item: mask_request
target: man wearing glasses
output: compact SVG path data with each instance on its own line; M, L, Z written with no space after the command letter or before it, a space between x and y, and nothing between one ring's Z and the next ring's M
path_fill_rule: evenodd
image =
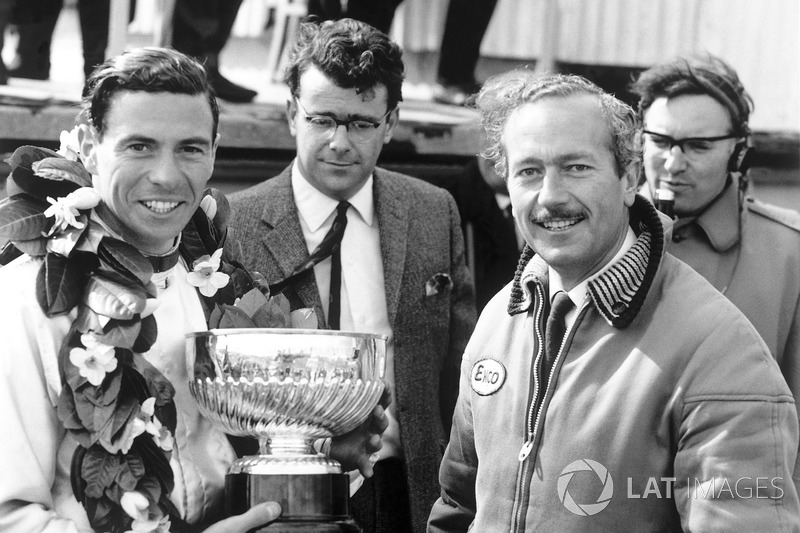
M400 48L381 32L361 22L347 19L301 25L285 76L292 96L287 105L288 121L297 146L296 160L278 176L231 197L232 217L230 226L242 245L242 262L265 275L275 291L283 290L295 306L316 307L326 326L333 329L384 334L390 337L385 380L394 393L387 411L390 421L374 473L351 498L351 512L364 531L424 531L427 517L439 493L437 475L457 394L460 359L475 322L473 291L466 267L459 215L453 198L443 190L407 176L376 168L378 157L397 125L404 69Z
M749 138L748 117L753 108L752 101L732 68L719 58L710 56L702 58L679 59L654 67L642 73L631 89L639 96L639 111L644 125L643 138L645 182L643 192L657 198L663 190L674 194L674 213L676 219L669 251L693 267L736 305L754 325L776 358L787 381L796 398L800 392L800 213L764 203L747 194L747 153ZM796 470L795 483L800 483Z

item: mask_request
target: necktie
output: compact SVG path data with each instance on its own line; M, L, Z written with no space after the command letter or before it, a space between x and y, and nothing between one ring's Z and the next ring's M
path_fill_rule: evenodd
M297 265L287 277L277 283L270 285L270 293L275 294L280 293L297 278L312 269L315 265L332 255L331 282L330 292L331 296L329 308L329 326L335 329L339 327L339 299L341 280L340 246L347 223L346 213L351 204L345 201L338 203L336 216L330 229L321 242L304 261ZM335 295L335 309L336 317L335 328L333 323L334 303Z
M346 212L350 205L348 202L341 202L337 207L337 215L334 221L333 226L341 225L340 235L338 241L333 248L332 255L329 304L328 311L328 324L331 329L339 330L340 326L341 302L340 303L341 281L341 241L347 223Z
M567 293L563 291L558 291L553 299L545 330L545 343L542 364L542 382L546 383L548 377L551 369L562 343L566 328L565 321L565 316L572 309L573 304Z

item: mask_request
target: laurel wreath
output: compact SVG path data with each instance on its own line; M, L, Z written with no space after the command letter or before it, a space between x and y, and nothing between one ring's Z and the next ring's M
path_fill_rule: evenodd
M0 265L24 253L42 260L36 282L36 299L47 317L78 312L58 354L62 388L57 407L59 419L78 443L71 465L72 492L84 506L93 529L112 532L137 531L190 531L169 498L175 484L169 460L177 421L173 385L143 356L157 339L157 326L152 312L156 304L157 289L151 280L154 270L147 256L112 234L92 210L100 200L75 149L63 144L59 152L32 146L18 147L9 160L12 171L7 181L7 198L0 203L0 242L8 241L0 253ZM260 274L247 272L240 264L222 255L227 233L228 204L223 194L209 188L196 212L181 234L179 252L191 269L189 281L196 286L209 328L251 327L316 327L316 317L308 309L289 313L289 302L280 295L270 297L268 285Z

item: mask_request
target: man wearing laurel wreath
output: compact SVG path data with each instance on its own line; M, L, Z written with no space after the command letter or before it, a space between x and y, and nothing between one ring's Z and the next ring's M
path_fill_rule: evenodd
M7 200L0 204L0 239L11 242L2 256L25 254L0 270L0 290L5 304L0 311L0 428L0 530L25 533L43 531L173 531L243 532L275 519L281 511L276 503L259 504L240 516L221 519L225 473L236 455L229 439L203 418L189 393L184 351L184 334L207 329L210 312L260 288L259 280L222 256L229 210L223 196L204 189L213 169L218 139L218 107L201 64L173 50L151 48L129 51L102 64L87 81L77 141L57 152L25 146L12 155ZM379 406L368 424L343 439L339 460L352 467L370 468L368 457L381 447L379 434L387 423Z

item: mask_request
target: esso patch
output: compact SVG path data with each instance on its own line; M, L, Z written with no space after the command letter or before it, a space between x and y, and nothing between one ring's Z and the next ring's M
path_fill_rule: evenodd
M475 363L472 368L470 381L472 389L479 395L484 396L493 394L501 388L506 378L506 368L499 362L492 359L484 359Z

